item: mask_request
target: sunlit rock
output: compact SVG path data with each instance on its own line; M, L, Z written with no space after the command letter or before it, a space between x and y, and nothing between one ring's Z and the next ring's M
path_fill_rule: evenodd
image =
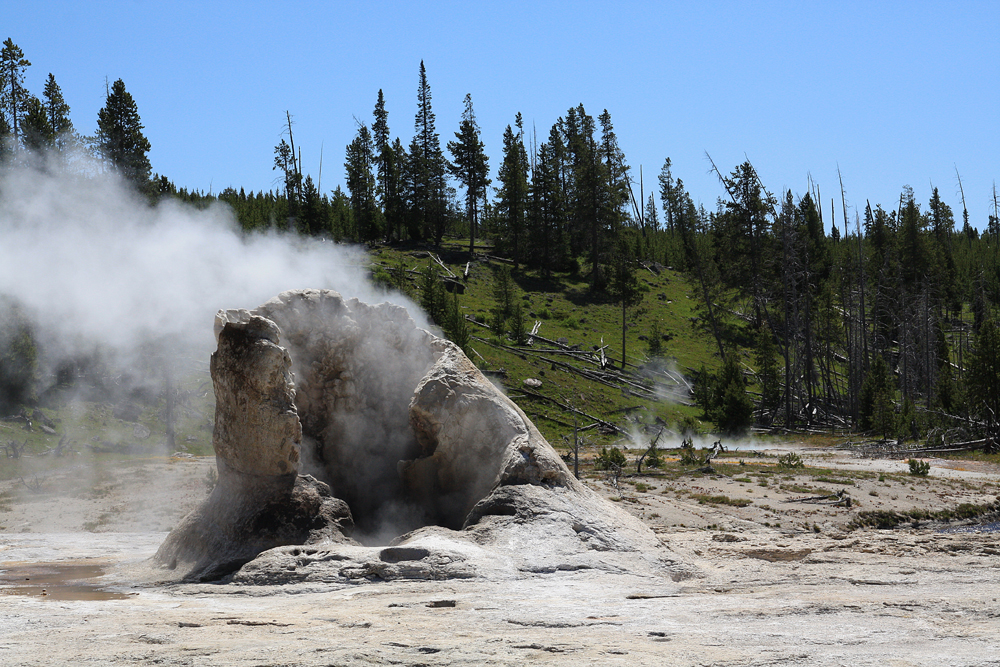
M221 311L215 320L218 349L211 359L217 406L214 441L220 482L206 503L172 532L154 559L182 579L217 578L230 573L236 582L349 581L401 578L434 579L596 568L619 570L639 568L674 576L684 570L663 548L656 536L638 521L580 484L522 411L477 370L457 346L417 327L404 308L388 304L369 305L328 290L286 291L253 311Z

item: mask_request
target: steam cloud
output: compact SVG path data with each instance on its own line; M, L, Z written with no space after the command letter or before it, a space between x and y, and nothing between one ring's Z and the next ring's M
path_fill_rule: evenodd
M152 208L113 174L83 174L60 166L66 163L42 158L34 164L9 166L0 173L0 295L14 297L40 332L50 355L60 346L62 354L87 353L98 347L127 358L152 341L169 346L174 354L206 361L214 346L212 327L214 313L220 308L253 308L285 289L310 287L331 289L373 303L389 300L405 306L417 318L420 311L401 296L384 294L368 282L363 251L323 240L278 233L243 235L229 207L217 203L203 210L169 199Z

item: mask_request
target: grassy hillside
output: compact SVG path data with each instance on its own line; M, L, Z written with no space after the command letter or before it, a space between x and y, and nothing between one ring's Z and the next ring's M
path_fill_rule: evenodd
M698 326L693 290L681 274L667 267L640 268L636 275L645 291L640 305L626 312L625 368L622 372L622 308L607 295L591 291L585 277L560 272L545 280L538 272L521 269L511 273L529 332L539 322L538 335L530 345L517 346L509 334L501 339L489 327L498 271L509 263L480 254L474 261L467 251L468 242L446 241L442 249L381 247L372 251L374 271L383 277L402 266L408 277L403 289L420 300L420 274L429 264L444 278L450 270L465 288L458 301L472 334L469 355L528 414L554 446L570 443L575 423L590 445L600 446L620 441L624 434L643 427L654 434L664 423L675 430L679 421L694 424L701 411L693 405L688 385L699 368L714 369L720 365L711 336ZM658 330L662 348L655 359L650 355L651 339ZM541 386L526 386L525 380L540 380ZM443 267L434 262L432 255L442 260ZM462 276L470 261L468 279ZM602 347L606 365L600 364Z

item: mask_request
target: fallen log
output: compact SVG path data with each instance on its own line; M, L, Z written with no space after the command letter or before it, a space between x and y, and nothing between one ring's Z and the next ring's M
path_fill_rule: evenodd
M592 421L597 422L597 424L613 430L625 436L631 436L628 432L620 427L612 423L589 414L561 402L556 399L525 389L519 390L526 395L542 400L547 401L569 412L583 416Z

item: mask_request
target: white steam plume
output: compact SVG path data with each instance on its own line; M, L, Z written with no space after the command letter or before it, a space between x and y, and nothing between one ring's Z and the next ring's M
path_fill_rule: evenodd
M127 355L149 340L168 342L173 349L205 359L214 348L213 317L219 308L253 308L284 290L298 288L329 288L371 303L391 300L405 306L418 319L421 311L399 295L389 296L375 289L366 278L366 258L361 250L325 241L275 233L244 236L227 206L218 203L202 210L169 199L152 208L114 175L86 175L60 168L53 160L40 165L7 167L0 175L0 294L15 298L39 328L71 352L92 349L95 344Z

